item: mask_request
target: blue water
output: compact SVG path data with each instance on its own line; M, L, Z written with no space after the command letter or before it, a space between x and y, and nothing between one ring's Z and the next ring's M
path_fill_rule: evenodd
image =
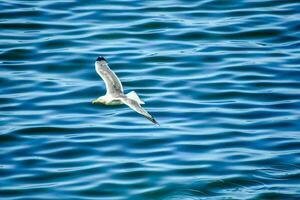
M73 0L55 1L31 1L7 0L0 3L0 199L11 200L35 199L134 200L170 200L277 199L284 200L300 198L300 2L291 0L253 0L245 1L223 0L185 1L181 0L149 1L120 0L110 1ZM100 55L105 57L122 82L126 93L135 90L146 103L145 107L162 126L155 126L126 106L114 106L92 105L91 101L105 93L104 84L94 69L94 61Z

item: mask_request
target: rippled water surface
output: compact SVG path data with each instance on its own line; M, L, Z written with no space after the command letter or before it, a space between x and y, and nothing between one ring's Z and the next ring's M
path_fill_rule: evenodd
M70 199L143 200L256 199L300 199L300 2L293 0L250 0L246 1L222 0L185 1L181 0L149 1L122 0L116 1L69 0L59 1L28 1L9 0L0 2L0 148L0 199ZM100 55L104 56L123 83L126 93L135 90L146 103L145 107L162 126L155 126L126 106L104 106L91 104L92 100L105 93L104 84L94 71L94 61Z

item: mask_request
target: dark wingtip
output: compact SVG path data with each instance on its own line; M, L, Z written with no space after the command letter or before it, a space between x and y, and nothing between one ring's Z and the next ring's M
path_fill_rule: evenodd
M159 126L159 123L152 117L145 117L152 122L154 124Z
M98 61L106 61L104 57L100 56L95 60Z
M155 125L160 126L160 125L153 117L153 121L152 121Z

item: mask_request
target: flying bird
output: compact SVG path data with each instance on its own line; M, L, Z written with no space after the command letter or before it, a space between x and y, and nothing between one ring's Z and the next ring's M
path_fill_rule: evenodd
M107 62L104 57L101 56L96 59L95 66L96 71L103 80L105 84L106 88L106 94L103 96L101 96L93 101L91 102L94 104L117 105L125 104L138 113L142 115L153 123L158 124L156 120L145 110L141 107L141 104L146 104L137 96L136 92L132 91L125 95L124 93L122 84L116 75L109 67Z

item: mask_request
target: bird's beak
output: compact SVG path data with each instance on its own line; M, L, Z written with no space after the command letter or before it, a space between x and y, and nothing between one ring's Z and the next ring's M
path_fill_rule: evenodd
M98 101L94 100L93 99L92 104L96 104L97 102Z

